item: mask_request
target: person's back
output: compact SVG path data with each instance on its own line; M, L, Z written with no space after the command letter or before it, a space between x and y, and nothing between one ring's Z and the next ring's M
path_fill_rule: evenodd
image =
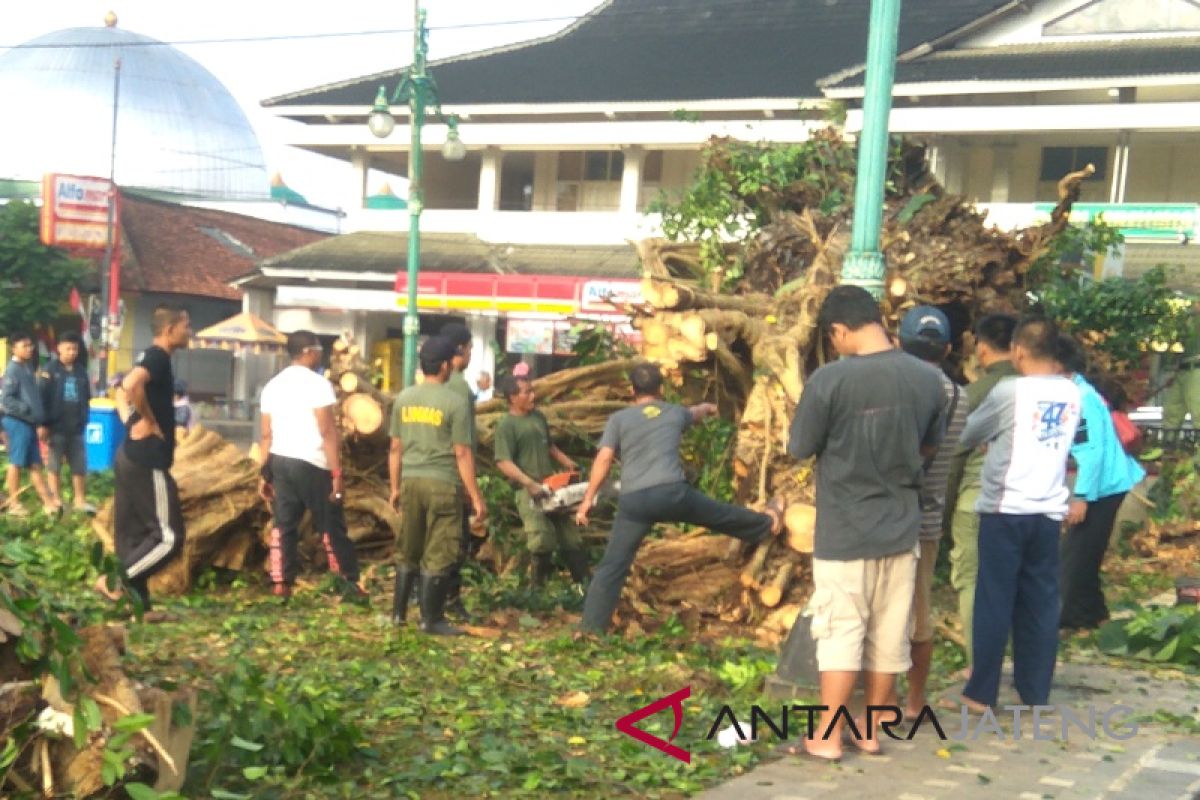
M817 521L814 556L821 559L846 560L880 557L913 548L921 521L918 497L923 467L921 447L935 445L941 438L941 401L944 393L938 370L897 349L867 355L852 356L818 369L806 383L800 409L794 421L789 451L795 458L817 455Z
M618 411L610 417L599 445L612 447L621 463L621 493L625 494L656 486L686 481L679 451L683 431L692 424L692 414L687 408L660 400L653 400Z
M467 400L445 384L429 382L412 386L402 391L394 401L396 408L393 434L399 438L403 446L402 468L404 477L421 477L457 483L459 479L453 447L455 442L455 424L465 427L473 412Z
M329 468L314 410L335 405L336 399L331 384L314 370L293 363L272 378L262 389L260 403L261 412L269 415L271 427L271 454L305 461L325 470Z
M1026 515L1043 514L1060 521L1065 514L1069 492L1066 485L1066 459L1080 419L1080 392L1071 380L1057 375L1031 375L1007 378L998 383L981 406L973 413L963 434L963 440L972 441L977 437L975 430L986 427L995 429L995 436L987 441L988 448L984 458L981 492L975 508L978 512Z

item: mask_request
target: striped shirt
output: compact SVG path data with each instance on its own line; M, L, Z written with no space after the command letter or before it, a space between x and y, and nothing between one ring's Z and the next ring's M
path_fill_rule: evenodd
M941 377L946 398L943 414L946 424L944 437L933 459L929 461L923 473L920 494L922 516L919 536L920 540L937 540L942 536L948 479L958 440L965 425L969 410L965 391L943 374Z

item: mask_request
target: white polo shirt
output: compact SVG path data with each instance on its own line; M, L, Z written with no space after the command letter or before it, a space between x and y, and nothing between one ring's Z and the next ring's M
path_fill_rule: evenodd
M268 382L261 392L260 405L261 412L270 416L272 441L270 454L307 461L321 469L329 469L314 411L335 404L336 396L330 383L317 372L294 364L285 369Z

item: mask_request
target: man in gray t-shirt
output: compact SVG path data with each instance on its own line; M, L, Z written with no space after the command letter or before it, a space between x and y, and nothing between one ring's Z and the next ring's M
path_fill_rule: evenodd
M796 460L816 456L816 525L813 560L814 591L806 613L816 645L823 712L821 724L803 746L810 756L834 760L842 756L842 707L848 703L859 672L864 672L867 707L891 703L896 675L911 667L908 627L916 580L916 546L921 517L918 495L925 458L933 456L942 435L945 395L938 370L895 348L883 326L879 304L860 286L837 286L827 296L818 315L818 325L843 359L818 369L807 379L791 428L788 452ZM860 751L878 753L880 748L873 724L850 727L851 739Z
M662 375L655 365L646 363L635 366L629 373L635 396L634 405L613 414L608 420L590 476L589 485L575 518L580 526L585 526L597 493L607 477L615 458L621 459L621 487L617 514L606 551L595 571L585 599L582 628L599 631L606 631L638 548L655 523L671 521L697 525L756 544L782 528L782 508L773 500L764 514L711 499L688 484L678 452L683 431L693 423L716 413L716 406L708 403L686 408L661 400Z

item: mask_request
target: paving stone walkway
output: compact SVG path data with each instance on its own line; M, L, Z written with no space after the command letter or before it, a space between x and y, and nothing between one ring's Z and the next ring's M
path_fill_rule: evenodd
M1026 711L1020 740L1013 742L1011 713L999 716L1007 735L1003 738L985 731L975 740L942 742L929 725L921 727L912 741L884 741L885 755L877 757L855 755L848 744L845 758L836 766L791 756L768 760L748 773L698 796L706 800L816 800L820 798L895 798L899 800L948 800L952 798L1016 798L1020 800L1060 800L1066 798L1113 798L1147 800L1200 800L1200 737L1155 723L1140 723L1136 735L1122 741L1106 737L1101 729L1093 741L1071 726L1068 739L1034 740ZM1163 711L1200 720L1200 680L1172 675L1168 678L1152 678L1146 672L1100 665L1067 663L1060 664L1051 701L1078 714L1091 703L1101 712L1119 704L1135 709L1133 716ZM948 711L939 717L948 735L954 736L961 728L959 715ZM1014 694L1002 695L1000 705L1020 703ZM1063 720L1056 714L1050 727L1057 734ZM746 746L776 747L774 740ZM1119 724L1128 717L1120 713L1113 721ZM1114 732L1128 734L1128 727Z

